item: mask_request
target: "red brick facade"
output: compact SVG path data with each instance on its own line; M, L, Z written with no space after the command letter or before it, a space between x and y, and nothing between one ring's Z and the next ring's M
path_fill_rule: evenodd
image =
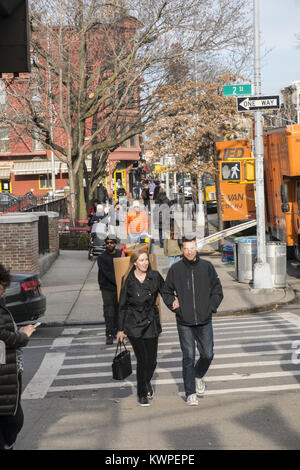
M37 196L44 196L51 190L51 186L45 187L46 176L51 174L49 167L51 160L51 151L42 148L40 143L34 140L33 136L28 135L24 128L28 125L26 119L20 119L24 114L25 109L23 95L34 97L32 87L29 83L28 74L20 74L19 78L13 79L10 83L8 94L4 85L5 79L12 79L4 74L0 80L0 116L3 111L8 113L10 109L20 110L19 120L10 127L0 124L0 192L8 191L16 195L22 195L31 191ZM124 165L117 165L116 171L123 171L122 181L128 193L129 185L129 175L133 161L139 160L140 148L139 136L132 138L108 157L110 162L124 162ZM55 143L63 148L67 146L67 138L63 131L63 127L57 116L57 125L52 126ZM61 167L56 172L55 185L56 189L64 189L68 184L68 175L65 168L58 160L57 165ZM15 167L21 162L28 162L28 168L31 161L38 162L40 158L41 172L34 171L30 173L29 169L19 170ZM95 37L91 38L87 52L88 54L96 44L103 44L105 37L104 33L100 29L93 33ZM47 94L40 96L38 91L36 97L38 102L37 106L44 110L44 114L48 115L50 107L49 98ZM137 26L136 20L128 17L125 28L121 27L124 37L130 37L130 31L134 31ZM106 180L108 194L113 195L112 183L117 179L113 168ZM134 105L123 111L124 123L139 111ZM78 45L75 38L73 44L72 66L75 67L78 60ZM92 117L86 121L86 137L90 136L93 132ZM57 81L51 79L51 90L54 95L59 94ZM45 79L45 86L50 87L50 83L46 74ZM132 95L138 94L137 86L131 90ZM95 57L100 61L99 51L94 50ZM116 35L115 40L119 41L123 39ZM9 172L7 168L8 163L12 164ZM106 130L103 130L102 140L104 139ZM45 163L44 172L42 163ZM57 51L53 50L54 56ZM55 49L55 45L51 46Z
M0 262L7 268L14 271L33 272L39 272L39 256L38 233L38 217L34 215L17 216L2 216L0 220Z

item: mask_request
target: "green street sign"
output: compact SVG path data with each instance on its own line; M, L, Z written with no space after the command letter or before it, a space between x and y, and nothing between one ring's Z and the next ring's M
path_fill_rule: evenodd
M224 92L224 96L251 96L252 91L251 88L251 84L241 84L243 85L238 84L236 85L232 85L224 86L223 88Z

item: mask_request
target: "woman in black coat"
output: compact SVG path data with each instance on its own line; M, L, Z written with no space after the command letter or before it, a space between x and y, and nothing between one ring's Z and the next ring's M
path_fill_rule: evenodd
M151 380L156 367L157 361L158 337L161 332L161 327L158 308L156 302L158 293L162 291L164 281L159 272L151 269L148 253L140 249L132 253L130 260L130 266L122 281L122 288L120 294L119 305L118 326L117 341L123 341L125 333L127 335L131 343L137 359L137 387L138 403L142 406L150 406L149 400L153 398L153 390L151 384Z
M0 364L0 450L11 450L19 433L23 426L24 417L20 402L22 384L21 375L23 369L22 364L22 354L19 348L26 346L31 335L35 330L34 325L29 325L18 330L9 311L4 307L4 303L1 297L5 290L10 284L10 276L8 271L0 264L0 340L2 345L5 344L5 355L6 357L5 364Z

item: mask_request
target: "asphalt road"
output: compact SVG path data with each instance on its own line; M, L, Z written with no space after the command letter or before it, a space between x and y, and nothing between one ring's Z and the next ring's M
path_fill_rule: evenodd
M106 346L103 326L80 326L72 328L39 328L24 351L25 372L22 403L25 415L25 423L15 449L30 450L44 449L93 450L146 450L247 449L300 449L299 385L300 381L300 327L291 322L287 309L278 313L219 318L214 321L215 343L215 358L207 376L207 392L198 407L188 407L184 401L181 371L181 357L175 323L166 323L159 344L158 367L154 379L155 397L150 408L140 408L136 403L135 375L131 376L124 384L111 380L111 363L116 346ZM135 372L135 364L133 355L133 368ZM299 315L297 308L292 311Z

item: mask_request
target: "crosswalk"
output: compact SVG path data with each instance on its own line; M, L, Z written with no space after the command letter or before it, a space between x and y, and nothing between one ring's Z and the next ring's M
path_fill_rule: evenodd
M251 393L300 390L300 317L290 312L272 314L222 317L214 318L214 360L206 376L207 396L237 393ZM23 392L23 400L67 395L80 396L98 395L118 399L136 393L135 358L132 353L133 373L127 380L121 382L112 380L111 364L116 346L106 346L104 327L85 327L65 328L62 335L53 341L38 370ZM164 323L159 342L158 365L152 382L156 393L160 395L175 394L184 395L181 362L181 352L175 323Z

